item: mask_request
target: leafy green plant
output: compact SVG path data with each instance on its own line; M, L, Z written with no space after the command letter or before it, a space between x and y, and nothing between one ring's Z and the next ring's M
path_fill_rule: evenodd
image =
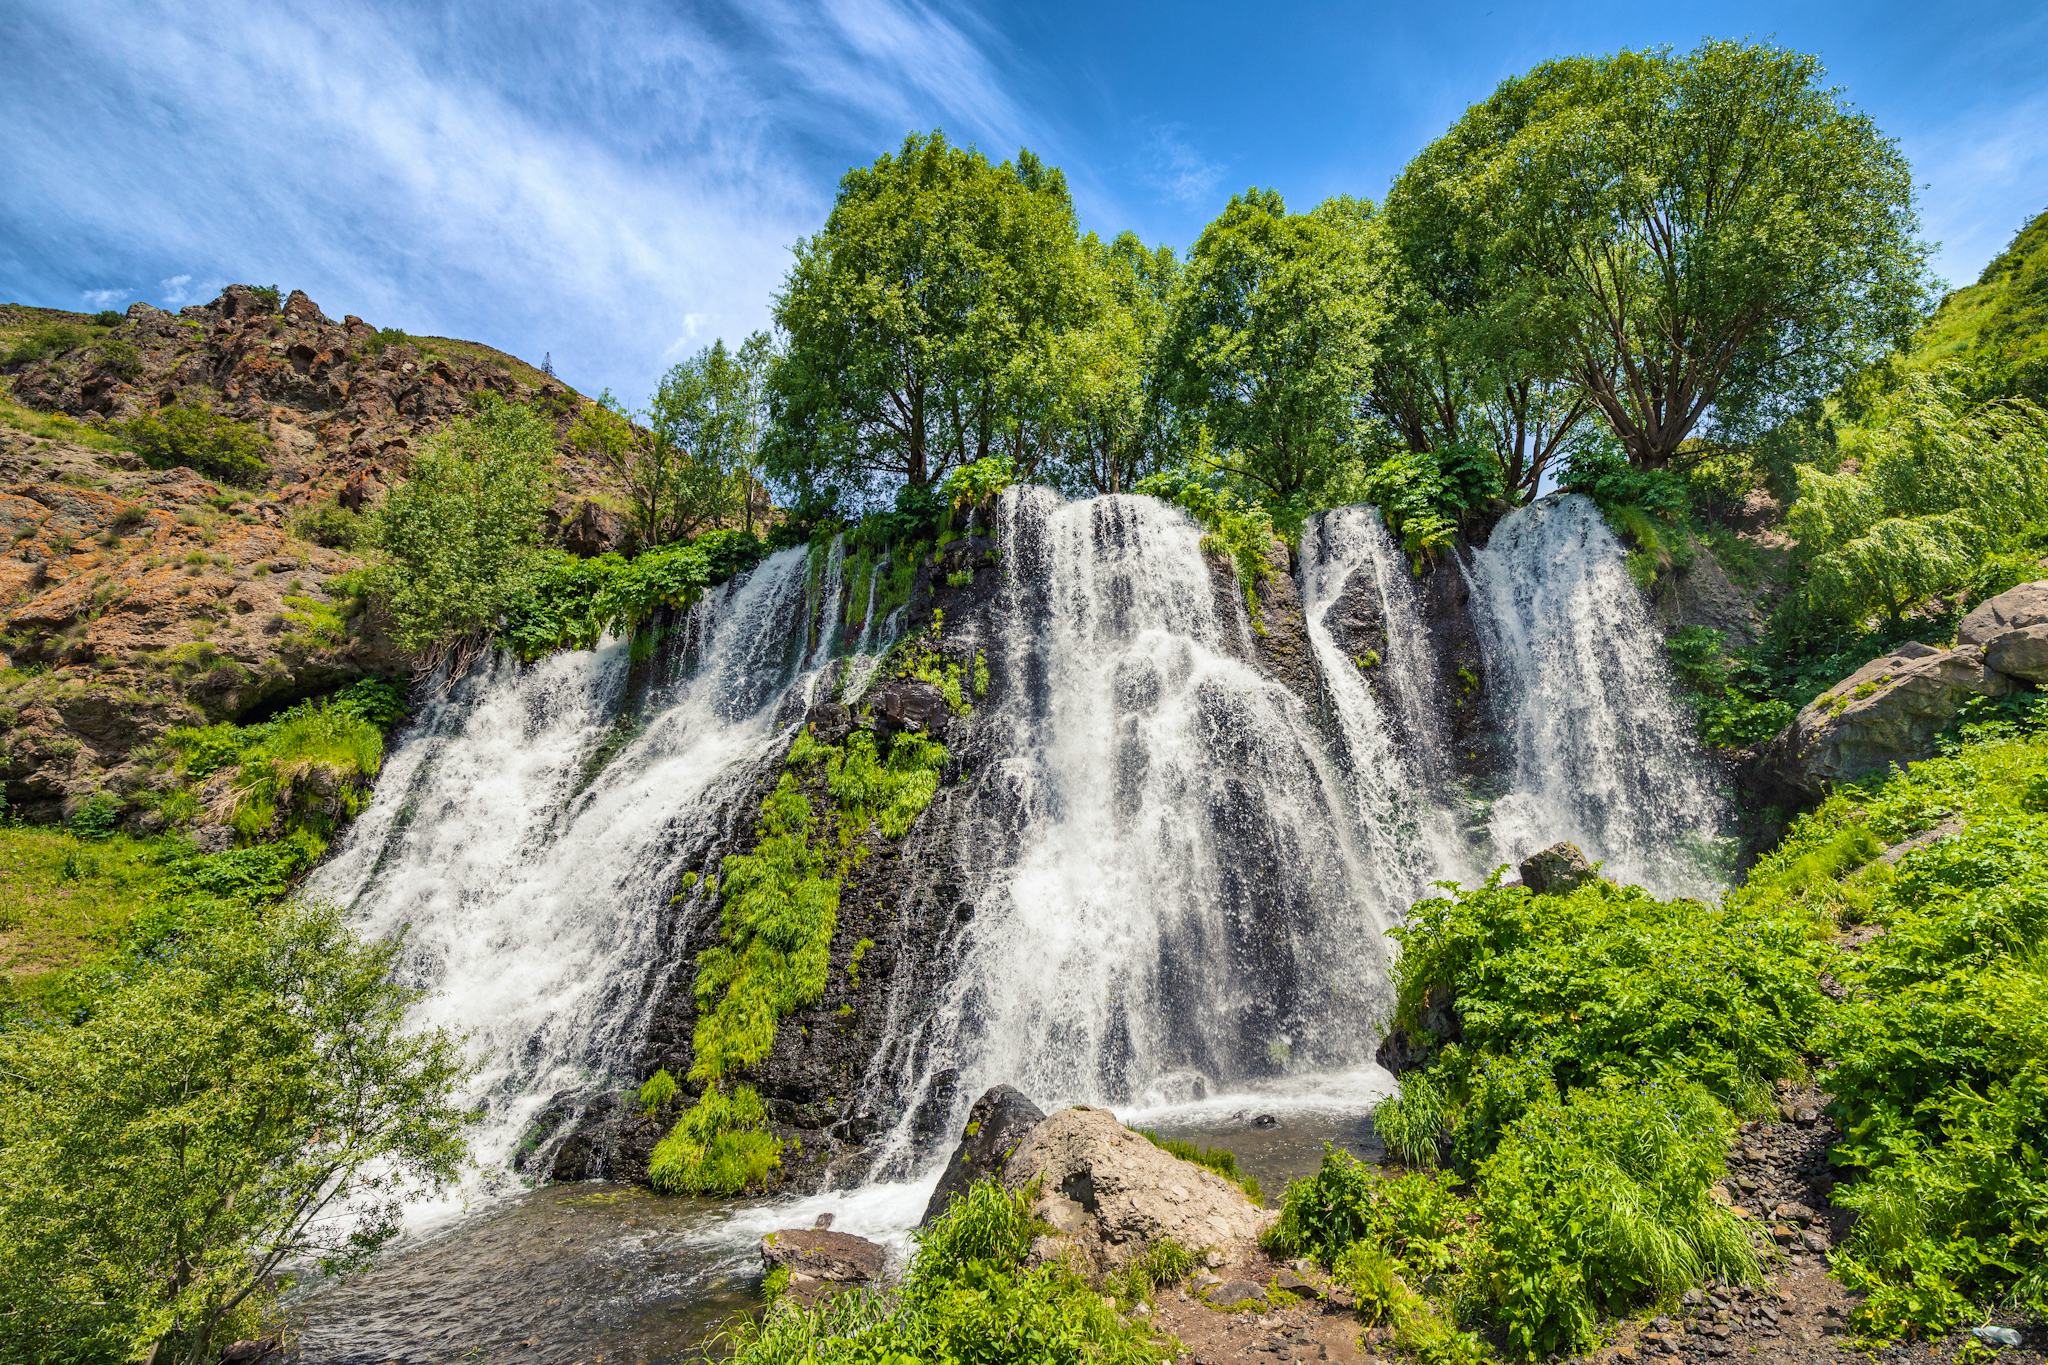
M266 456L270 447L267 437L256 427L216 413L200 403L178 401L128 420L121 427L124 437L151 467L162 469L182 466L232 484L252 486L261 482L267 473Z
M638 1094L638 1103L643 1114L654 1114L672 1102L678 1090L677 1084L666 1068L660 1068L641 1085Z

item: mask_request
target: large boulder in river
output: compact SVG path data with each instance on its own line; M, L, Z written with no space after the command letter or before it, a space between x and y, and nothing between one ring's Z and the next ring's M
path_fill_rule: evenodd
M1006 1165L1002 1180L1011 1189L1037 1188L1034 1212L1053 1228L1033 1249L1033 1260L1067 1259L1085 1274L1100 1275L1119 1270L1154 1244L1168 1238L1197 1253L1214 1250L1227 1262L1248 1257L1273 1215L1257 1206L1235 1185L1203 1167L1178 1159L1100 1109L1076 1107L1057 1112L1033 1128Z
M771 1232L761 1239L761 1253L766 1271L785 1269L789 1272L788 1295L796 1302L808 1306L837 1291L879 1282L886 1266L887 1252L881 1245L860 1237L819 1227Z
M1004 1084L991 1087L972 1106L961 1139L939 1180L921 1222L929 1224L974 1183L999 1177L1025 1136L1046 1117L1032 1101L1012 1086Z

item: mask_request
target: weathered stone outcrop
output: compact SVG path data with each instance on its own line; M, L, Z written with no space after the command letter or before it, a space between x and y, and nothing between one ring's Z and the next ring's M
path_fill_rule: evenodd
M787 1270L789 1276L786 1294L795 1302L809 1307L835 1292L880 1282L887 1263L887 1251L881 1245L854 1235L819 1227L771 1232L762 1238L760 1246L765 1271Z
M38 359L6 365L3 379L15 402L79 422L77 440L0 428L0 669L0 789L14 812L50 819L96 791L135 795L151 780L138 756L167 726L246 718L366 675L403 673L410 664L334 580L361 562L344 535L308 526L307 511L362 513L404 474L420 440L488 392L534 404L566 428L582 399L547 376L482 345L377 332L356 317L335 323L299 291L282 302L237 285L214 301L173 314L139 302L112 328L87 328L81 316L0 305L0 336L63 324L90 341ZM184 467L155 471L99 434L172 401L202 404L263 434L267 471L257 486L239 490ZM617 520L583 497L598 475L566 453L560 528L576 549L592 553L618 544Z
M1273 1215L1254 1204L1237 1186L1208 1170L1176 1158L1100 1109L1076 1107L1057 1112L1032 1129L1007 1164L1002 1179L1011 1190L1037 1189L1035 1213L1053 1228L1033 1248L1034 1260L1067 1259L1086 1274L1101 1275L1120 1269L1150 1246L1168 1238L1195 1252L1214 1250L1230 1261L1249 1255Z
M1536 853L1521 862L1518 868L1523 885L1536 895L1562 895L1594 879L1595 874L1583 851L1571 842L1560 842Z
M1828 787L1931 755L1937 739L1973 698L2000 698L2048 679L2048 580L2019 586L1981 604L1966 617L1951 650L1913 642L1866 664L1813 700L1772 742L1763 759L1770 778L1796 796L1812 797Z
M973 1105L959 1143L942 1173L921 1222L928 1225L973 1184L1000 1177L1014 1152L1032 1129L1046 1118L1044 1114L1030 1099L1013 1087L1005 1084L990 1088Z

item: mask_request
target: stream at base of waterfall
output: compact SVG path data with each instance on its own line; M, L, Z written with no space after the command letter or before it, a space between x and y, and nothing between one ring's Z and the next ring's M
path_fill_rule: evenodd
M916 1140L911 1117L938 1104L951 1134L985 1085L1014 1083L1043 1106L1094 1102L1159 1130L1233 1148L1273 1192L1313 1167L1324 1140L1369 1149L1365 1112L1393 1083L1371 1060L1390 997L1390 926L1440 878L1470 880L1558 839L1574 839L1614 875L1664 894L1710 894L1721 806L1671 689L1657 632L1624 569L1622 549L1585 498L1561 497L1510 513L1485 547L1433 571L1460 574L1485 672L1493 770L1461 773L1449 733L1444 677L1411 568L1371 508L1324 512L1302 530L1298 583L1309 686L1267 666L1258 608L1217 580L1197 526L1171 505L1131 495L1072 501L1029 487L1005 494L995 520L1003 578L982 626L999 684L975 722L988 738L970 819L952 841L967 920L936 1002L879 1051L868 1071L875 1111L905 1117L876 1141L867 1185L799 1200L688 1201L603 1184L533 1188L513 1171L571 1097L630 1087L650 1001L688 964L670 900L684 868L711 866L746 834L736 800L785 749L806 708L852 677L865 686L896 625L876 636L873 574L857 640L847 640L843 549L782 551L667 626L651 661L618 643L525 666L499 659L427 706L391 755L370 807L311 885L369 933L406 932L403 973L425 991L419 1020L464 1030L476 1061L477 1175L441 1204L417 1209L409 1238L356 1280L297 1294L308 1362L435 1359L542 1344L541 1358L678 1359L717 1321L753 1301L759 1234L831 1210L840 1227L901 1245L944 1153ZM1349 645L1363 620L1379 643L1368 660Z

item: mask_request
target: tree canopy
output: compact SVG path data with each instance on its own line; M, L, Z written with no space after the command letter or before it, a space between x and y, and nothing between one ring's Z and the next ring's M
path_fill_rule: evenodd
M785 343L771 383L778 426L768 456L768 469L791 483L861 485L878 475L922 488L953 468L991 457L1008 457L1024 472L1036 469L1048 446L1045 368L1050 364L1054 336L1078 317L1088 301L1073 209L1063 176L1027 151L999 165L935 132L909 136L900 149L846 175L824 229L800 244L774 313Z
M1333 199L1304 214L1290 213L1277 191L1253 190L1237 196L1197 240L1175 292L1161 362L1161 388L1187 420L1201 424L1217 464L1270 500L1282 503L1321 489L1339 476L1341 463L1358 449L1364 413L1363 397L1387 311L1385 282L1370 231L1371 207L1355 199Z
M1916 319L1923 292L1923 250L1917 239L1910 167L1896 146L1822 80L1816 58L1767 46L1714 41L1681 55L1662 50L1553 61L1506 82L1411 164L1394 194L1416 218L1457 224L1449 240L1475 260L1494 310L1515 318L1548 356L1535 372L1567 375L1600 412L1638 466L1662 468L1702 426L1735 433L1794 410L1900 340Z

